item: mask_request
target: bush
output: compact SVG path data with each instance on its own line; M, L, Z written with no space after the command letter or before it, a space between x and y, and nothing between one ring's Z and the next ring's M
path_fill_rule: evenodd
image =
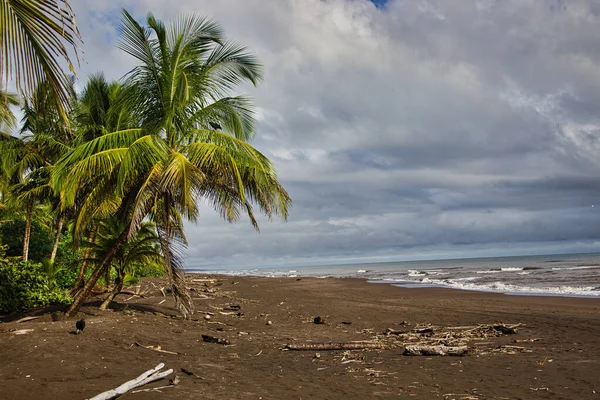
M23 311L31 308L42 307L50 305L68 303L72 301L64 291L51 284L41 264L37 263L17 261L11 261L0 263L0 313L9 313Z

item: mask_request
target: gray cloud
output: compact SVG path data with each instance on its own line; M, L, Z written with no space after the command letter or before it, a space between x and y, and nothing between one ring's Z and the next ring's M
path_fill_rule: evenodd
M132 60L115 48L116 18L122 6L141 18L150 10L163 20L191 10L220 20L229 36L249 46L265 63L266 79L258 88L246 87L241 89L255 98L261 116L254 145L275 161L281 179L295 201L288 223L261 221L262 232L256 235L246 221L227 225L206 206L198 225L187 226L190 243L188 266L229 267L402 258L596 250L600 234L599 194L600 68L599 20L600 1L568 2L557 0L484 0L468 2L390 0L380 9L368 0L294 0L267 2L260 0L180 0L176 6L159 0L122 0L111 2L82 2L74 4L85 43L86 60L79 77L100 69L116 79L132 68Z

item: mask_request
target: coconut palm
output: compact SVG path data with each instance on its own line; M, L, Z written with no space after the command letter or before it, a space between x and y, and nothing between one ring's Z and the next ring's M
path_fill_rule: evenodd
M286 191L277 180L275 171L269 160L247 142L254 134L254 114L251 101L245 96L228 96L236 86L246 81L256 84L262 78L262 66L243 46L224 40L220 27L210 20L194 15L181 18L168 27L149 13L145 28L123 10L119 47L135 58L139 63L126 77L126 102L133 105L141 123L141 128L122 130L103 135L79 146L65 156L57 165L53 180L65 203L72 204L81 187L93 187L81 207L86 209L82 223L107 212L119 212L129 223L105 258L94 270L84 289L67 314L74 315L118 250L139 228L145 219L150 218L156 225L167 275L171 280L178 307L185 317L192 312L191 298L183 283L182 256L186 241L183 231L183 220L197 221L199 199L208 200L226 221L236 221L244 211L258 230L253 211L253 203L269 217L277 215L286 218L291 201Z
M72 89L68 75L62 69L60 65L61 60L66 61L71 72L75 72L68 48L71 46L77 58L80 37L75 21L74 14L67 0L0 0L0 79L4 82L14 77L17 88L29 95L33 93L38 85L46 80L59 100L59 112L66 122L66 111L71 97Z
M134 113L131 105L123 101L125 91L123 85L116 81L111 82L107 81L102 73L97 73L89 77L83 90L74 103L73 110L73 128L77 132L76 143L81 144L109 133L139 126L139 120ZM75 227L75 243L78 244L81 236L85 234L87 242L94 243L98 223L87 219L85 225L82 224L82 216L90 217L85 206L89 203L83 203L84 207L77 207L75 215L76 222ZM77 280L71 292L73 296L83 288L85 271L91 256L91 247L87 246L79 271ZM94 185L79 187L78 194L80 198L85 198L87 192L98 190L100 182L94 182ZM82 205L81 201L75 201L74 204ZM103 210L100 206L97 210Z

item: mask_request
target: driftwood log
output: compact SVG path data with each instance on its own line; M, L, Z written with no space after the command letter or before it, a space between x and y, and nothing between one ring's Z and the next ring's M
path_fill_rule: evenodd
M447 355L452 356L459 356L466 355L468 351L468 346L459 346L453 347L441 345L434 346L424 345L409 345L411 346L406 346L403 354L409 356L423 356L421 355L429 356L438 355L443 356Z
M368 342L333 342L329 343L299 343L287 344L284 349L293 350L347 350L370 349L379 349L384 348L384 345L380 343Z
M203 333L202 338L202 339L204 342L215 343L223 345L229 345L232 343L231 342L225 339L214 337L215 336L205 335Z
M164 363L161 363L154 368L145 372L138 377L123 384L116 388L99 394L91 398L90 400L111 400L119 397L131 390L145 385L152 382L162 379L174 372L172 368L162 372L159 371L165 366Z

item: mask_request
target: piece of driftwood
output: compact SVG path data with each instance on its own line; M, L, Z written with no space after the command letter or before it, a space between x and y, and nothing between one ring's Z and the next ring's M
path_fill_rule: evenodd
M34 329L19 329L21 330L16 330L10 331L10 333L16 335L20 335L27 334L34 331Z
M178 353L170 351L164 350L159 346L152 346L150 345L146 346L141 344L137 342L135 342L135 344L136 346L151 350L163 353L169 354L178 355Z
M412 332L422 334L433 334L435 333L433 328L431 327L426 327L424 328L416 328L412 330Z
M542 340L539 338L533 338L529 339L516 339L515 338L514 343L527 343L536 342Z
M215 343L224 345L228 345L232 344L228 340L208 335L202 335L202 339L204 342Z
M24 317L14 322L17 323L21 323L33 320L41 317L38 316L26 316L28 317Z
M161 386L157 387L142 389L134 390L130 393L149 392L156 391L160 393L162 389L171 388L172 388L180 382L180 378L176 375L175 378L170 380L168 385Z
M399 335L408 333L408 331L404 330L395 330L391 328L387 328L386 332L384 333L387 335Z
M366 342L330 342L328 343L297 343L287 344L284 349L293 350L347 350L370 349L380 349L385 347L382 343Z
M99 394L88 400L109 400L117 398L134 389L164 378L173 373L173 368L162 372L160 370L165 366L164 363L160 363L154 368L145 372L138 377L123 384L116 388Z
M409 356L420 356L424 355L429 356L437 355L444 356L459 356L466 355L468 351L468 346L459 346L453 347L441 345L434 346L420 345L409 345L411 346L406 346L403 354Z
M503 325L494 325L493 328L494 329L504 334L516 334L518 330L516 326L509 326L505 325L501 324Z

